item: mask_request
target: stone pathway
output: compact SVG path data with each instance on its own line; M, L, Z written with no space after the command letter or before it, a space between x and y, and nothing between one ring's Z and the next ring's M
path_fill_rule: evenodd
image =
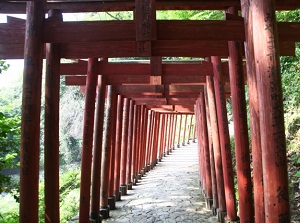
M156 165L153 170L147 173L132 190L128 190L128 195L122 196L122 200L116 203L117 209L110 211L110 218L102 221L104 222L135 223L174 223L178 222L195 223L217 222L217 218L213 216L211 211L206 209L204 198L200 193L198 183L197 146L196 142L192 144L173 150L171 154L163 158L161 162Z

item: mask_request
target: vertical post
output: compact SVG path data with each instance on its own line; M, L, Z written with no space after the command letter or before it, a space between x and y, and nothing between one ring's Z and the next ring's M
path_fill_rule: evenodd
M92 174L92 178L91 201L91 218L97 222L95 223L101 222L101 218L99 210L100 210L100 189L101 169L102 147L103 131L104 115L106 84L103 76L99 74L98 78L97 97L95 119L95 126L94 141L93 156L92 167L93 165Z
M20 165L20 222L25 222L38 223L38 194L39 172L39 160L40 122L42 73L43 53L43 48L42 37L45 8L43 0L28 2L26 10L27 15L26 24L24 59L23 89L22 98L22 111L21 134Z
M256 65L259 108L260 127L262 156L264 192L265 212L265 216L266 222L278 223L279 222L289 222L290 220L287 167L286 148L284 124L282 93L279 56L278 39L274 0L252 0L253 7L252 14L254 53Z
M175 137L176 133L177 119L177 115L175 114L173 114L174 121L173 125L172 140L172 144L171 142L172 146L172 150L176 149L175 148Z
M159 130L159 142L158 157L159 161L161 161L162 157L162 150L163 134L164 122L163 118L163 114L160 113L159 116L160 121Z
M123 97L122 95L118 95L117 98L117 106L116 125L116 135L115 142L116 140L115 149L116 153L115 154L115 159L114 166L115 164L114 174L115 178L114 183L114 194L117 202L121 200L120 185L120 175L121 157L121 153L122 129L123 123L122 125L123 105Z
M97 75L97 58L89 58L88 63L86 85L86 90L85 107L84 116L83 139L82 151L81 164L81 171L80 194L80 202L79 221L84 222L88 221L89 217L90 199L91 177L92 150L93 146L93 132L94 124L95 102L96 95Z
M152 164L151 162L152 169L157 163L157 156L159 144L159 130L160 120L159 118L160 116L158 112L155 112L155 130L154 128L155 134L154 132L155 136L155 137L153 141L154 143L153 148L154 146L154 149L152 157Z
M179 149L180 145L180 140L181 132L182 118L182 114L179 114L179 124L178 135L177 146Z
M167 133L168 123L168 119L167 114L163 114L164 124L164 130L163 128L164 133L163 142L163 156L166 156L167 155L166 150L167 142L166 144L167 140Z
M219 127L220 142L221 148L223 168L224 178L225 192L226 202L227 216L226 218L231 221L236 221L238 220L236 208L236 200L235 196L234 185L231 150L229 135L227 115L225 95L223 79L223 75L221 65L221 61L219 57L212 57L211 59L213 64L214 78L214 82L216 98L216 103L218 119Z
M137 155L136 155L138 151L138 129L139 111L139 105L134 105L134 111L133 128L133 135L132 152L132 167L131 165L132 173L132 179L133 185L136 185L137 177L136 165L137 161Z
M111 138L112 140L111 129L115 127L112 125L114 116L113 117L113 112L115 109L115 105L114 101L116 96L114 93L115 89L112 85L108 85L107 88L107 94L106 115L106 119L104 133L103 148L102 153L101 174L101 179L100 200L100 212L103 218L105 219L109 217L108 195L109 179L109 168L111 151Z
M209 148L210 158L210 162L212 187L212 193L213 203L211 208L212 210L213 215L216 215L217 213L216 211L218 207L218 197L217 184L216 175L215 164L214 155L212 138L212 134L211 121L209 108L208 101L207 87L205 86L204 94L205 96L205 102L206 108L205 106L206 112L207 124L208 138Z
M208 139L207 122L206 118L205 101L204 94L202 91L200 94L199 101L200 107L201 123L203 135L203 151L205 166L205 170L206 176L205 174L206 190L206 205L208 209L211 209L213 201L212 198L212 181L210 163L210 159L209 144Z
M250 157L248 134L247 117L245 94L244 84L243 63L241 43L236 41L228 41L229 57L229 67L230 85L232 104L234 130L235 146L236 164L238 185L239 203L239 216L241 222L254 222L254 209L252 197L252 184L251 180ZM226 10L229 14L237 15L239 13L235 7L231 7Z
M47 43L46 46L46 76L45 99L45 120L44 143L45 141L44 150L44 158L45 194L45 222L59 222L59 152L59 109L60 77L60 54L58 45ZM62 21L62 13L58 10L52 10L48 12L49 17L48 20L55 21Z
M190 144L190 142L189 142L191 138L191 132L193 119L193 115L189 116L191 117L190 120L189 128L188 135L187 144Z
M186 135L187 123L188 115L187 114L185 115L184 124L183 137L182 146L185 146L185 139Z
M247 72L247 81L249 96L250 118L251 143L252 153L253 178L254 204L254 214L256 223L265 223L265 214L263 184L262 154L261 142L260 137L259 116L259 112L257 80L255 64L254 51L253 39L252 8L253 8L249 1L245 0L241 0L241 4L242 14L244 18L245 34L245 52Z
M129 115L129 98L125 98L124 101L124 107L123 120L122 137L121 156L121 182L120 188L122 196L123 195L127 195L126 173L126 167L128 159L127 160L127 155L128 137L128 133Z
M134 173L136 182L138 181L139 177L139 169L138 171L139 163L139 155L140 151L141 135L141 116L142 106L140 105L139 104L137 109L137 113L136 126L137 124L136 133L136 143L135 150L136 150L135 154L135 158L133 159L134 163Z
M208 98L209 112L211 119L212 138L214 154L215 166L216 175L216 179L218 194L218 207L217 212L218 216L225 215L226 213L225 194L224 181L223 170L223 166L221 152L219 134L219 127L218 123L215 96L213 78L212 76L207 76L206 79ZM213 208L213 212L214 214L214 210ZM222 220L224 219L220 219L218 220Z
M133 185L131 177L132 173L132 167L131 169L132 163L132 158L134 143L134 133L133 135L134 123L135 108L134 101L132 100L130 100L129 109L129 116L128 131L128 135L127 158L126 175L127 189L130 190L131 190Z
M114 109L112 112L112 120L111 125L114 127L110 129L111 131L111 139L110 143L111 151L110 161L109 168L110 168L109 173L109 182L108 199L108 203L110 210L115 210L116 208L116 199L114 191L114 182L116 181L115 176L115 171L116 151L116 120L117 122L116 111L118 109ZM114 99L112 102L114 108L117 108L117 102L118 104L117 96L115 92L112 92L115 94ZM121 111L123 110L123 106L120 107Z

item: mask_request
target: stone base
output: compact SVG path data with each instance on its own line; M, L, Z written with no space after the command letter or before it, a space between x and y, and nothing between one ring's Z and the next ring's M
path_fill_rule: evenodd
M151 165L149 164L145 167L145 171L148 172L151 170Z
M121 195L127 195L127 185L121 185L120 187Z
M225 219L227 215L227 213L228 212L224 211L218 209L217 211L218 221L222 223L225 223Z
M166 157L167 154L164 152L163 155L163 157Z
M137 174L137 175L136 179L139 180L142 178L142 174L141 173Z
M108 198L108 202L110 209L111 210L115 210L116 208L116 197L114 196L109 196Z
M170 151L166 151L168 152L165 154L169 155L170 153Z
M238 217L237 220L230 220L226 218L225 219L225 223L240 223L240 219Z
M212 206L212 210L211 208L213 216L216 216L217 214L217 208L214 206Z
M162 160L161 156L158 160L158 162L161 162Z
M150 166L151 171L155 166L156 164L156 161L153 161Z
M106 219L110 217L109 215L110 211L110 207L108 206L103 206L101 207L100 208L100 214L102 215L102 219Z
M114 193L116 202L117 201L121 201L121 192L119 190L115 190Z
M180 148L180 144L177 144L177 148Z
M132 182L128 182L127 185L127 190L132 190L133 183Z
M133 185L137 185L136 184L138 181L136 175L132 175L132 181Z
M102 215L101 217L100 212L96 213L91 213L90 216L91 219L90 220L91 223L92 221L96 223L101 223L102 221Z
M213 199L209 198L205 198L206 204L206 208L210 210L212 209L213 203Z
M182 146L185 146L185 143L183 141Z

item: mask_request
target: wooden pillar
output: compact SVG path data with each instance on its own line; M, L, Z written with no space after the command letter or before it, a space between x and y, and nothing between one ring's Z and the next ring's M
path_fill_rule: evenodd
M239 216L241 222L254 222L254 212L251 176L250 161L249 142L248 135L247 116L245 95L244 80L243 68L242 47L241 43L236 41L228 41L229 57L229 67L230 85L232 105L233 118L234 130L235 148L236 162L236 168L238 184L239 204ZM230 14L238 16L238 12L235 7L230 7L225 11Z
M114 166L115 164L114 175L115 178L114 183L114 194L117 202L121 200L120 185L120 181L121 153L122 136L122 132L123 122L122 124L123 116L123 97L122 95L118 95L117 98L117 108L116 121L116 125L115 152L115 159Z
M137 172L136 168L137 160L138 147L138 131L139 113L139 109L140 105L134 105L134 112L133 129L133 135L132 152L132 168L131 166L132 172L132 179L133 185L136 185L137 177Z
M81 171L80 194L80 203L79 218L79 222L85 222L89 220L90 197L91 179L91 166L92 160L93 138L94 121L95 107L96 89L97 81L97 58L89 58L88 63L86 85L86 90L85 105L84 116L83 139L82 151L81 162Z
M45 108L44 153L44 163L45 193L45 222L59 222L59 152L59 116L60 70L60 58L59 45L47 43L46 46L46 65ZM62 21L62 13L58 10L52 10L48 12L48 20L55 21Z
M143 132L142 139L142 145L141 162L141 174L144 175L146 168L145 169L146 163L146 149L147 135L147 131L148 117L148 110L145 106L144 111L143 118L144 122L143 123L143 127L142 134Z
M201 91L199 99L200 111L200 118L202 129L201 128L203 136L202 138L203 142L203 157L205 172L206 193L206 205L208 209L211 209L213 201L212 198L212 179L211 174L210 159L209 144L208 139L207 122L206 117L205 102L204 93L202 92Z
M107 95L106 114L106 118L104 134L103 147L102 153L101 174L101 179L100 200L100 212L103 218L105 219L109 217L108 195L109 183L109 170L111 151L111 143L110 143L113 136L111 134L111 129L115 127L112 125L114 116L113 117L113 112L115 109L115 105L114 101L116 96L113 92L115 91L114 87L112 85L108 85L107 88Z
M177 115L175 114L173 114L174 121L173 125L172 140L172 150L176 149L175 148L175 139L176 133L177 119Z
M183 135L182 146L185 146L185 140L186 134L187 124L187 120L188 116L186 113L185 117L183 127L184 125Z
M178 135L177 146L179 149L180 145L180 140L181 132L182 118L182 114L179 114L179 124Z
M212 138L214 154L215 166L216 175L216 179L218 195L218 205L217 210L213 209L213 213L218 213L218 216L222 215L222 213L226 213L225 192L224 184L223 167L221 152L219 134L219 127L218 123L215 96L213 78L212 76L207 76L206 79L208 98L209 112L211 120Z
M216 211L218 207L218 196L217 183L215 166L214 151L212 138L212 134L211 121L209 108L208 101L207 87L205 86L204 94L205 96L205 103L206 115L207 123L206 121L207 126L208 138L209 147L210 161L211 174L212 188L212 197L213 201L211 209L212 209L213 215L217 215Z
M140 129L141 123L141 114L142 106L140 105L138 105L137 112L137 119L136 126L137 124L136 133L136 143L135 150L136 148L135 157L133 160L134 162L134 173L136 181L137 182L139 176L138 175L139 169L138 171L139 163L139 156L140 150L141 132L141 127Z
M273 0L252 0L253 7L252 14L254 52L257 76L257 81L259 105L260 130L261 138L263 174L265 213L265 218L267 223L290 222L289 199L289 193L287 169L286 146L285 138L284 119L280 68L279 55L278 38L274 2Z
M147 131L146 140L147 141L146 146L145 164L145 170L147 173L150 169L150 163L151 145L153 140L152 138L153 122L152 124L153 115L151 110L149 110L147 116L148 117L147 128L146 127Z
M191 138L191 132L193 119L193 115L189 116L191 117L190 120L189 128L188 135L187 144L190 144L190 142L189 142Z
M22 97L22 111L21 134L20 163L20 221L25 223L29 222L34 223L38 223L38 201L39 167L40 132L40 115L42 75L43 51L42 35L44 19L45 1L39 0L41 1L28 2L26 10L27 15L26 24L24 58L23 88Z
M157 160L158 156L157 157L158 152L159 142L159 132L160 118L159 118L160 116L158 112L155 112L155 121L154 125L155 137L153 141L154 143L153 148L154 146L154 150L152 158L152 164L151 162L152 168L157 164Z
M263 184L262 154L260 135L259 118L259 111L257 81L254 53L253 37L252 14L252 4L250 4L250 1L245 0L241 0L241 4L242 14L244 18L245 34L245 50L247 73L247 81L249 96L250 118L251 143L252 153L253 178L254 204L254 214L256 223L265 223L265 216Z
M128 136L127 143L128 141L127 150L127 158L126 175L127 189L131 191L132 187L133 184L131 176L132 176L132 158L134 143L134 136L133 132L134 126L134 113L135 115L134 107L135 109L134 101L132 100L130 100L129 107L129 112L128 131Z
M127 195L126 173L126 168L128 159L127 158L128 137L128 133L129 115L129 98L125 98L124 101L124 108L123 119L122 138L121 157L121 184L120 188L122 196L123 195Z
M220 141L222 157L223 168L224 178L225 196L227 213L227 219L231 221L236 221L238 220L236 208L236 201L234 187L234 180L232 164L231 149L229 135L227 115L225 95L223 79L223 75L221 67L221 61L219 57L213 57L211 58L213 65L214 77L214 81L216 100L217 113L218 117L219 129Z
M151 130L149 146L149 151L147 159L147 169L150 170L151 170L152 164L151 166L152 162L152 158L154 151L155 132L155 112L151 110L150 112L151 116L150 115L151 119L151 126L150 130Z
M164 122L164 127L163 132L164 130L163 145L163 156L166 156L167 154L166 150L168 149L166 149L167 145L167 133L168 123L168 119L167 114L163 114Z
M116 151L116 122L117 120L116 111L118 108L118 103L117 94L116 96L115 94L114 99L112 102L115 109L112 112L112 118L111 125L114 127L110 129L111 131L111 138L110 145L111 149L110 152L111 152L109 164L109 183L108 198L108 202L110 210L115 210L116 208L116 204L115 206L116 200L114 189L114 182L116 181L115 176L115 171ZM120 109L123 110L123 106L122 105ZM116 93L114 92L113 92L114 94Z
M100 214L99 209L100 211L100 190L101 168L102 148L103 132L104 116L105 98L106 86L104 77L101 75L99 75L98 78L97 97L95 119L94 147L93 148L92 178L91 201L91 218L97 222L101 222Z
M163 114L160 113L159 116L160 121L159 128L159 143L158 158L160 162L162 158L162 149L163 137L163 133L164 123Z

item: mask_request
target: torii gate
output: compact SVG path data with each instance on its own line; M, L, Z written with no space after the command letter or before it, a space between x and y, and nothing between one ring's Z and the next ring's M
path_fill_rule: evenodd
M149 161L150 156L152 164L157 156L148 155L162 152L156 150L158 145L150 145L141 137L147 135L147 121L153 125L153 135L163 145L166 134L158 136L159 127L167 128L172 119L154 111L148 120L147 114L148 108L168 106L169 111L191 112L194 104L198 131L200 160L201 182L208 202L221 221L236 222L271 222L289 222L289 208L286 155L279 62L279 55L294 55L294 43L300 39L299 23L276 23L275 10L292 10L300 7L300 1L248 0L199 1L157 0L114 1L106 0L100 2L70 1L37 1L8 1L0 3L0 13L24 13L26 4L27 22L9 18L8 24L0 25L0 59L25 58L22 113L21 159L20 222L38 222L38 169L39 153L41 77L43 55L47 57L45 128L45 184L46 222L59 222L58 161L58 130L59 74L86 74L84 69L88 67L87 77L67 77L67 83L87 86L82 164L80 211L80 222L87 222L89 218L90 192L92 152L92 137L97 80L97 74L102 74L98 86L98 102L96 116L97 131L102 133L104 94L106 84L141 84L137 86L109 86L107 94L108 106L108 123L105 136L102 161L101 212L103 216L109 216L108 197L113 189L119 189L108 184L110 165L111 142L113 131L112 127L119 120L114 113L114 107L121 108L121 100L117 104L116 93L131 99L124 99L128 114L122 124L131 126L131 136L136 138L134 171L136 175ZM238 219L236 208L225 101L224 77L227 71L229 76L234 118L240 215ZM226 21L157 21L155 17L156 10L175 10L185 10L226 10ZM135 21L85 22L62 22L61 12L117 11L135 11ZM252 205L252 189L245 109L242 56L243 51L238 41L244 41L250 102L253 165L254 209ZM99 221L99 177L101 154L95 149L93 163L99 167L93 171L91 217ZM95 59L110 57L151 57L151 64L113 64ZM164 56L193 57L207 57L205 62L197 64L164 64L160 58ZM87 64L83 62L70 65L60 65L60 58L80 59L90 58ZM227 70L221 64L221 57L229 57ZM153 98L143 98L139 92L151 94ZM237 9L241 9L244 18L237 16ZM189 74L185 77L178 72L184 70ZM133 131L140 132L139 137L133 135ZM103 138L96 138L97 146ZM45 10L49 10L45 20ZM153 152L145 148L154 148Z

